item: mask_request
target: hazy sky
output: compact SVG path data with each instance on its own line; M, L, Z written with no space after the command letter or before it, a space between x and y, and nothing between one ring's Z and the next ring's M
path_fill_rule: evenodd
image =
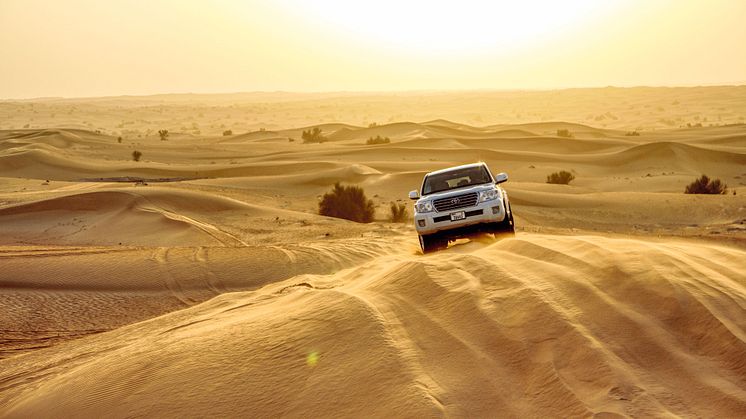
M560 1L386 0L366 1L344 0L211 0L0 0L0 98L22 98L46 96L89 96L189 92L377 90L554 88L558 87L721 84L746 83L746 0L596 0Z

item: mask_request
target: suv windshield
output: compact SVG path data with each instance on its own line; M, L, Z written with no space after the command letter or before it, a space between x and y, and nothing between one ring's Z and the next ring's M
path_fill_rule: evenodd
M493 182L491 176L485 166L477 166L426 176L421 195L425 195L448 190L463 187Z

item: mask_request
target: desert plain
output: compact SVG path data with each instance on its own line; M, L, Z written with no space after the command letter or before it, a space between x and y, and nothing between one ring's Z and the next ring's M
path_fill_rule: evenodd
M221 95L170 95L0 101L0 417L279 417L393 417L746 416L746 86L678 88L614 88L520 91L293 94L280 92ZM515 238L460 240L444 251L422 255L413 226L387 220L391 201L413 207L407 196L429 171L484 160L496 172L505 172L517 230ZM361 186L376 205L376 222L364 224L317 215L319 198L336 183ZM684 187L702 174L724 181L729 190L723 195L684 195ZM545 183L549 173L567 169L576 176L567 186ZM318 127L328 141L304 144L301 132ZM375 136L389 137L389 144L365 144Z

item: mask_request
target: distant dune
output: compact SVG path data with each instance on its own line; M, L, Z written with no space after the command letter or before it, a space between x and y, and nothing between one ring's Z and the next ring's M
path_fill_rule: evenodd
M637 136L574 124L545 123L479 128L439 121L435 123L397 123L368 128L330 124L320 126L332 141L318 145L287 141L299 132L293 129L215 137L162 140L151 138L136 144L119 143L114 137L78 130L47 129L0 132L0 175L19 186L5 200L5 208L0 207L0 224L6 232L0 244L116 244L161 245L170 243L170 230L182 245L235 245L253 240L241 217L270 220L277 217L307 221L320 195L336 181L364 184L379 205L379 217L383 219L389 202L403 199L427 171L469 161L486 161L492 168L510 173L509 189L520 205L533 205L520 211L533 224L590 228L606 228L626 212L642 213L645 225L700 225L697 214L715 211L724 224L746 218L739 206L744 194L722 200L704 200L693 209L682 196L644 195L648 193L681 193L685 185L702 172L721 179L737 190L746 179L743 126L697 128L695 137L685 135L679 130L662 130ZM543 187L541 197L529 197L551 171L572 170L577 175L572 187ZM625 193L624 203L645 200L646 205L625 208L624 204L601 213L588 206L590 202L617 202L614 197L594 198L598 193ZM375 134L393 138L390 145L365 145L365 141ZM569 129L573 139L540 133L558 129ZM230 203L229 209L214 212L212 205L218 202ZM131 161L131 153L135 148L143 154L140 162ZM152 183L147 187L132 187L137 179ZM33 185L12 178L39 179ZM277 207L291 212L273 214ZM188 196L171 205L176 196ZM533 217L539 210L543 223ZM584 217L590 224L577 224ZM583 193L583 200L571 197ZM565 217L557 218L559 208Z
M225 94L183 94L94 98L55 98L0 102L0 129L20 129L28 124L32 128L60 127L90 129L127 137L156 136L159 129L168 129L172 132L187 132L193 135L220 135L229 128L235 133L262 129L277 130L292 127L307 127L319 124L341 124L362 127L405 121L424 121L430 127L463 129L467 127L496 127L512 124L547 123L546 128L565 123L628 131L678 128L700 124L705 127L746 122L746 85L735 86L604 88L567 89L538 91L489 91L338 92L316 93L265 92Z

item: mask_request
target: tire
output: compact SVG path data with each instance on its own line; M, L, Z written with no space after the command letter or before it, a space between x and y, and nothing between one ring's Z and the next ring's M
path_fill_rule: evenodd
M448 243L447 239L442 238L432 234L430 235L419 235L419 241L423 254L427 254L435 251L440 250L447 248Z
M503 221L495 223L493 229L493 233L496 238L499 236L515 237L515 225L513 217L512 209L509 202L508 204L508 211L507 215Z

